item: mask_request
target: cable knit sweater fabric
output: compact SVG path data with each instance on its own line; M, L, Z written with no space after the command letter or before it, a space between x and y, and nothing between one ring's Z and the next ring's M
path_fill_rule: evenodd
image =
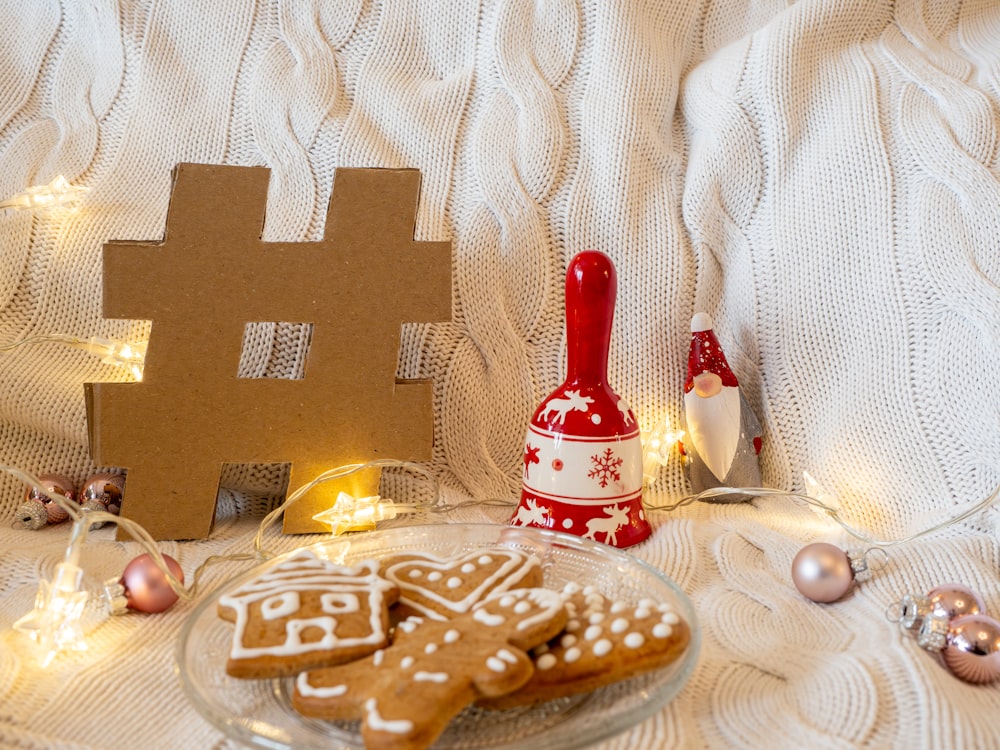
M268 167L272 172L264 237L287 242L319 238L336 167L410 167L423 172L416 238L453 243L453 321L404 327L398 374L434 380L434 469L449 500L517 497L526 421L564 372L563 281L567 260L582 249L603 249L616 263L619 285L608 376L645 426L680 423L691 313L706 311L763 429L762 476L767 487L801 491L806 470L839 500L845 520L878 540L899 540L941 523L995 490L1000 474L1000 6L995 0L698 0L501 0L494 2L411 0L227 0L190 4L178 0L0 1L0 200L61 175L90 190L73 213L0 210L0 344L54 334L138 341L149 323L102 319L101 245L110 240L160 240L174 167L179 161ZM696 505L649 513L654 535L630 551L675 579L693 598L704 632L704 647L691 682L666 709L601 747L651 750L667 747L998 747L1000 687L963 684L885 618L886 607L903 596L956 580L980 592L993 616L1000 615L1000 509L889 548L889 563L838 604L806 601L791 585L790 561L806 542L853 543L834 524L788 498L762 497L746 505ZM89 628L90 649L38 669L12 623L31 609L40 577L50 578L66 547L68 527L20 530L10 525L25 488L5 474L0 489L0 746L23 748L234 748L189 704L172 669L173 651L190 602L159 615L117 617ZM84 480L90 470L82 383L127 377L94 357L56 343L34 343L0 354L0 463ZM210 555L248 552L258 524L288 476L280 466L228 466L211 539L160 545L189 572ZM298 377L308 354L308 325L262 321L247 329L240 373L256 377ZM93 532L84 553L87 586L95 590L140 551L108 528ZM667 505L689 492L676 454L647 491L647 503ZM508 510L471 505L447 517L451 521L506 521ZM209 569L207 588L244 569L234 561ZM282 536L271 545L285 550L315 539Z

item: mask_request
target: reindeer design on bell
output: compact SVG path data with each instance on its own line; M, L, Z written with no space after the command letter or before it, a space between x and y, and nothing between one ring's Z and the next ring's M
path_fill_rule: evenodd
M559 424L563 424L567 413L571 411L578 411L587 412L590 404L594 403L594 399L588 396L582 396L579 390L567 390L563 396L550 399L546 404L546 408L537 416L540 421L548 420L553 413L556 415L554 421Z
M596 541L596 534L602 532L605 536L604 543L614 546L617 542L617 531L628 523L628 510L617 505L604 506L603 510L608 518L592 518L586 523L587 530L583 537Z
M529 526L545 526L548 508L538 506L537 501L532 498L528 498L523 506L519 507L515 516L514 521L516 525Z

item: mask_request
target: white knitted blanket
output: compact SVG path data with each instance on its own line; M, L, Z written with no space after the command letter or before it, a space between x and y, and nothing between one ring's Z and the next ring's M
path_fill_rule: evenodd
M595 247L612 256L620 277L609 377L645 426L680 422L691 314L706 310L764 431L762 474L767 487L802 491L804 470L839 498L846 521L876 538L895 541L937 525L991 493L1000 481L1000 8L996 0L766 0L326 1L0 0L0 201L62 174L89 190L74 213L0 210L0 345L51 334L136 340L145 323L101 319L101 247L105 241L161 239L174 165L181 161L271 168L266 239L317 240L337 166L412 167L423 171L417 238L453 242L453 322L406 328L399 374L435 379L435 469L451 499L514 498L519 490L522 441L530 413L563 376L563 271L573 253ZM650 514L655 534L631 551L669 574L690 594L701 617L705 644L693 679L669 707L605 747L999 747L1000 687L963 684L884 617L892 601L955 580L980 591L993 615L1000 616L998 509L890 549L889 564L842 602L823 606L805 600L791 585L790 560L809 541L851 542L830 522L788 499L770 497L737 506L694 505ZM161 615L118 617L93 628L90 649L38 669L11 623L31 609L39 578L50 578L66 547L67 526L28 531L10 526L25 488L6 474L0 478L0 746L24 748L218 748L235 746L189 705L170 666L189 603ZM87 452L83 383L126 377L88 354L56 343L35 343L0 354L0 462L36 473L61 472L80 482L93 468ZM228 469L212 539L161 545L190 572L210 555L249 551L253 532L286 474L272 466ZM303 369L306 331L301 325L261 323L246 336L244 373L291 378ZM139 549L103 528L86 545L87 586L118 575ZM650 503L672 503L689 491L676 454L646 496ZM506 520L506 511L472 506L448 520ZM210 569L207 588L242 569L234 563ZM283 538L273 544L285 549L313 539Z

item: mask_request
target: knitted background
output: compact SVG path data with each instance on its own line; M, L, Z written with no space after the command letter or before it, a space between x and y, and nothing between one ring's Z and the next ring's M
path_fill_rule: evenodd
M769 487L801 491L804 469L839 498L847 521L879 538L899 539L939 523L993 492L1000 478L1000 6L995 0L817 0L783 1L421 0L219 0L207 4L167 0L0 0L0 201L61 174L90 190L74 213L0 210L0 345L47 334L141 340L148 323L102 319L101 247L106 241L162 239L173 168L180 161L268 167L271 171L265 240L318 240L336 167L414 167L423 172L416 238L453 243L453 321L405 327L398 374L434 380L434 468L450 499L514 498L519 490L523 433L533 409L562 379L564 269L573 253L595 247L614 258L619 280L609 379L647 428L664 419L679 425L691 313L708 311L739 383L764 425L763 479ZM987 747L1000 735L997 688L962 684L884 618L888 604L950 580L980 590L994 616L1000 613L998 509L890 550L890 563L840 604L821 606L804 600L790 584L789 562L806 542L851 543L829 522L788 499L763 498L745 506L700 505L651 514L654 536L631 551L668 573L693 597L706 637L697 672L674 704L606 747ZM173 648L190 602L159 616L126 616L92 627L92 648L39 671L10 625L31 608L39 577L50 578L66 547L67 526L26 532L0 523L0 747L174 748L231 746L188 703L172 670ZM41 342L0 354L0 462L36 473L61 472L80 482L90 471L82 383L126 377L86 352ZM281 466L227 468L212 539L161 545L189 571L211 554L248 551L255 528L288 477ZM249 327L240 374L296 378L305 366L309 326L271 321ZM118 574L139 548L94 531L84 558L89 587ZM646 496L653 503L673 502L689 491L675 455ZM8 475L0 476L0 518L11 519L25 488ZM505 520L507 512L473 506L448 520ZM242 568L226 563L207 576L216 584ZM281 537L271 544L280 551L312 539Z

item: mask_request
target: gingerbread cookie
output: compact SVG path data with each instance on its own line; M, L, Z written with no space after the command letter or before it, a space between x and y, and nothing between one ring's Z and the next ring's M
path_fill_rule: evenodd
M409 553L382 560L382 575L400 587L400 600L393 614L394 619L401 620L413 615L439 620L448 619L468 612L479 602L492 593L522 588L540 587L542 583L542 571L538 558L515 549L498 547L442 558L429 553Z
M294 675L304 669L347 662L374 652L388 643L388 607L398 599L398 588L378 575L378 562L366 561L352 567L342 566L317 558L311 551L303 550L237 589L220 596L218 607L219 616L235 624L232 647L226 667L227 674L239 678L267 678Z
M570 584L564 590L569 618L565 630L550 641L531 652L537 670L530 680L517 691L501 697L482 700L477 703L484 707L502 709L533 704L590 691L608 684L663 667L677 659L684 651L690 639L690 628L669 605L645 600L633 605L607 599L592 589Z
M545 589L531 588L493 594L467 612L447 621L413 618L400 624L392 645L358 662L305 672L297 678L291 704L305 716L326 719L362 719L362 735L367 749L417 750L428 747L439 737L453 717L479 698L498 696L517 689L528 680L535 669L526 651L550 639L564 627L567 615L561 594Z

